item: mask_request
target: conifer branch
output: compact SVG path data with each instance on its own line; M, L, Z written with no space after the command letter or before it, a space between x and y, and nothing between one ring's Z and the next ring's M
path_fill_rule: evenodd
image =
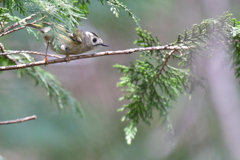
M158 73L150 84L149 86L153 84L160 76L161 75L163 70L164 70L164 68L167 64L168 61L173 54L173 53L177 51L178 50L171 50L165 59L164 63L163 63L161 68L160 68ZM183 54L179 51L181 55Z
M2 32L6 32L12 29L13 28L17 27L17 26L21 23L17 22L13 24L7 27L7 28L2 31ZM36 17L36 14L33 14L21 20L21 22L28 21L34 18L35 15Z
M180 50L187 50L191 48L192 47L186 46L174 46L164 45L166 46L162 46L146 47L147 48L142 47L129 49L124 50L110 51L99 52L91 54L83 55L70 56L70 61L79 59L83 59L97 57L111 55L129 54L140 51L144 51L159 50L175 50L173 51ZM24 68L31 67L35 66L46 65L46 62L44 61L35 61L37 62L33 62L24 64L20 64L8 66L2 66L0 67L0 71L11 70L19 69ZM48 59L47 64L60 63L64 62L68 62L66 58L59 58L58 56L58 59L49 60ZM15 52L10 52L8 53L0 54L0 56L3 55L13 54ZM32 53L34 54L38 52L36 52L28 51L28 53ZM21 52L24 53L26 53L26 51ZM16 53L21 53L20 51ZM194 47L196 46L191 46ZM41 55L43 55L42 53ZM53 56L52 54L51 56Z
M20 25L21 22L26 22L32 19L33 19L36 14L33 14L25 18L20 21L13 24L9 26L5 29L2 29L0 36L1 37L14 32L24 28L27 26L25 25L23 25L17 28L14 27L18 27L16 26ZM45 16L42 17L38 19L33 21L31 24L37 23L38 22L47 17ZM16 29L13 29L14 28Z
M16 28L5 32L1 34L0 35L1 38L3 36L11 33L17 31L26 27L27 26L23 26Z

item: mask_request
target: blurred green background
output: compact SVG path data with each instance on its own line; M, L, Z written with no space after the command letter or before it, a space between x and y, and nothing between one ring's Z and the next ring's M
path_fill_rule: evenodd
M173 125L174 135L167 133L167 129L161 126L157 111L151 125L139 124L138 133L131 146L125 143L123 128L127 125L119 121L125 113L116 111L124 103L117 100L122 95L120 88L115 87L121 75L117 69L112 68L113 64L118 63L128 65L130 60L134 62L140 53L134 53L129 55L121 55L79 60L66 63L42 66L46 70L52 73L73 96L80 102L85 113L85 117L81 119L70 109L63 112L59 111L55 103L50 101L44 89L39 86L35 87L34 81L29 77L18 78L15 70L1 73L0 94L1 110L0 114L1 120L15 119L36 114L39 119L18 124L0 125L0 155L9 160L77 160L81 159L88 160L207 160L223 160L230 159L237 160L239 155L237 152L240 148L240 132L236 122L240 121L238 83L234 80L233 71L223 64L224 57L218 56L209 59L200 59L200 72L209 79L208 93L198 88L191 98L187 95L183 95L173 104L174 108L170 112L170 119ZM166 44L175 41L179 33L183 33L185 28L191 28L192 24L200 23L203 19L214 18L226 11L233 13L233 17L240 19L240 5L239 0L142 0L133 1L122 0L141 20L142 28L152 33L158 37L162 44ZM90 13L87 20L82 21L81 29L93 31L99 35L110 47L106 50L115 50L136 47L133 42L137 37L135 30L136 26L126 12L121 12L118 19L110 12L110 7L99 2L91 0ZM13 50L29 50L45 52L45 47L41 38L37 41L23 30L4 37L1 41ZM101 48L97 51L102 51L107 48Z

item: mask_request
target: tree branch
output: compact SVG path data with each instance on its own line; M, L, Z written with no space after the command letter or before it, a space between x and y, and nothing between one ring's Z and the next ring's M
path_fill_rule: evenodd
M23 26L16 28L5 32L1 34L0 33L0 37L11 33L17 31L26 27L27 26Z
M79 59L83 59L97 57L111 55L130 54L134 52L142 51L161 50L187 50L191 48L194 48L195 46L190 47L186 46L172 46L166 45L164 46L160 46L148 47L144 48L144 47L128 49L124 50L111 51L107 51L90 54L82 55L71 56L70 59L70 61ZM46 62L44 61L35 61L37 62L33 62L25 64L20 64L9 66L2 66L0 67L0 71L11 70L19 69L24 68L31 67L35 66L46 65ZM65 58L59 58L57 59L49 60L48 59L47 64L59 63L66 62L70 62Z
M35 15L36 17L36 14L33 14L25 18L20 21L13 24L9 26L5 29L3 29L0 35L0 37L11 33L17 31L26 27L26 25L21 26L17 28L14 27L18 27L16 26L20 25L21 22L26 22L34 18ZM39 19L32 22L32 24L36 23L36 22L40 21L45 18L47 17L45 16L44 16L40 18ZM16 29L13 29L14 28Z
M33 19L36 14L33 14L23 19L19 22L17 22L9 26L5 29L1 32L6 32L12 29L13 28L17 27L20 23L21 22L27 21ZM0 36L2 36L1 33Z
M31 116L19 119L6 121L0 121L0 125L8 124L19 123L31 120L38 118L36 117L38 116L35 115Z
M3 56L13 54L17 54L24 53L33 54L46 56L58 58L64 58L55 54L48 54L39 52L31 51L13 51L7 52L5 51L4 53L0 53L0 56Z
M174 52L177 52L177 50L171 50L165 59L160 69L159 70L159 71L155 77L149 85L149 86L153 84L160 76L161 75L163 70L164 70L164 68L167 64L168 61ZM181 55L181 52L180 53Z

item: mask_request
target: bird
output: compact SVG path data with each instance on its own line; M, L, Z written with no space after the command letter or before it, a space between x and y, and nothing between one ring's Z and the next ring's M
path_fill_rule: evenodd
M48 46L54 51L58 53L59 54L66 55L66 61L70 61L70 55L75 55L84 53L92 50L98 48L96 47L103 46L108 47L108 45L103 43L103 41L98 35L93 32L87 31L83 31L76 28L71 32L67 31L62 25L53 25L60 31L56 33L56 38L57 44L56 42L56 47L54 47L53 35L52 28L50 23L34 24L36 23L27 23L26 26L29 27L37 29L42 34L43 38L47 45L46 54L44 58L45 62L47 63L47 52Z

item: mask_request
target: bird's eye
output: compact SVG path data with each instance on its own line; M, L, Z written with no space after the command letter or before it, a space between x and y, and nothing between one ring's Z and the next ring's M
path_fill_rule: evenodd
M94 43L97 42L97 38L93 38L93 40L92 40Z

